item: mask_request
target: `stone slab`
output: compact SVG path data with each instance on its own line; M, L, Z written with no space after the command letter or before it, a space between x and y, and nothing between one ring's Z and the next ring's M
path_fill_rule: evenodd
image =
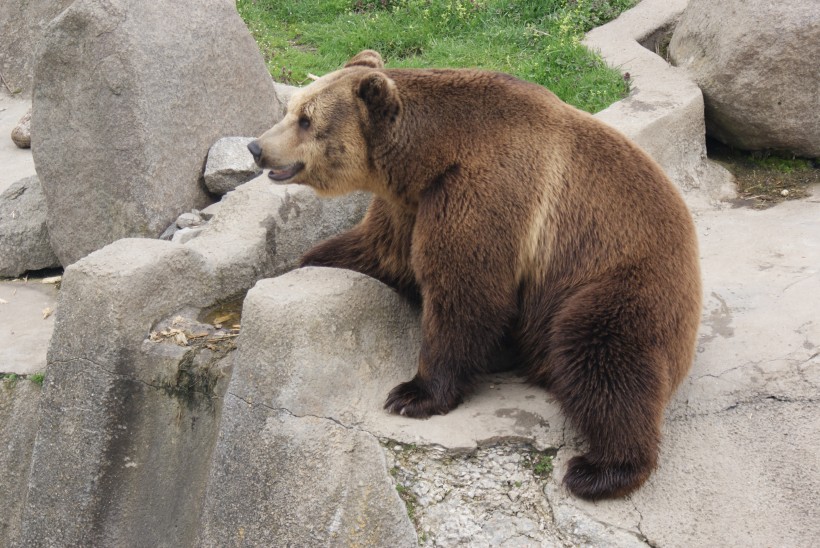
M207 206L212 200L201 181L203 168L211 144L225 135L255 135L274 124L280 105L258 47L237 12L234 1L198 2L187 0L142 2L135 0L77 0L50 24L37 51L32 119L32 149L49 210L48 224L53 250L64 267L118 239L129 237L157 238L181 212Z
M47 375L32 466L52 471L48 478L31 474L21 530L21 542L78 545L190 545L195 535L221 410L221 394L213 390L200 399L200 378L192 373L193 353L152 350L146 340L162 321L177 314L196 313L209 306L242 293L258 279L292 267L310 244L354 223L363 212L366 197L356 196L321 203L312 191L275 186L261 180L231 192L201 234L184 245L153 239L120 239L66 268L58 305L59 311L49 349ZM206 368L215 374L204 380L218 388L229 381L229 370Z
M384 455L377 439L364 431L348 428L331 420L315 417L297 417L284 410L271 409L262 404L252 404L228 393L225 401L220 438L218 443L197 545L219 547L231 545L258 546L316 546L411 547L419 545L416 534L406 514L405 508L389 478Z
M0 348L0 373L30 374L44 371L46 367L46 357L49 340L53 331L58 290L54 284L42 284L40 278L30 278L26 280L0 280ZM44 312L49 309L52 311L44 318Z

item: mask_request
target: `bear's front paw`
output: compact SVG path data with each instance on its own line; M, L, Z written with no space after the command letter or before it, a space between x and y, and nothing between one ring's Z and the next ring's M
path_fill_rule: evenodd
M416 377L410 381L398 385L389 393L384 407L388 412L416 418L426 418L432 415L444 415L457 406L461 402L457 399L448 403L445 398L438 397L431 391L426 383Z

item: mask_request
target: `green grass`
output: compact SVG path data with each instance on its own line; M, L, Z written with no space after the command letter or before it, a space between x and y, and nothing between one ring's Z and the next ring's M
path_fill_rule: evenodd
M533 472L535 476L542 477L546 477L552 472L553 468L553 455L541 455L538 459L533 465Z
M45 376L43 373L36 373L27 375L23 374L7 373L0 373L0 381L8 388L14 388L21 379L26 379L42 387Z
M3 381L4 385L8 388L15 388L16 384L20 377L19 375L12 373L6 374L0 374L0 381Z
M750 155L750 161L760 168L772 170L785 174L791 174L795 172L802 172L809 171L813 169L811 161L806 159L798 158L787 158L776 155Z
M408 488L401 484L397 483L396 485L396 489L405 505L408 516L411 521L415 523L416 517L416 498Z
M363 49L375 49L382 54L388 67L400 68L455 67L473 67L506 72L549 88L565 101L589 112L595 112L624 97L628 91L628 83L617 71L607 67L601 59L580 44L584 32L613 18L633 4L633 0L261 0L237 0L237 8L257 42L273 77L280 82L302 85L310 82L308 74L321 75L340 68L348 59Z

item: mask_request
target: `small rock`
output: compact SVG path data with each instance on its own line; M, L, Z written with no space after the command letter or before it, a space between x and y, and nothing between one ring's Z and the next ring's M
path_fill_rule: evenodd
M219 140L211 147L206 164L204 176L205 184L212 193L223 195L259 175L262 171L256 164L247 148L248 144L255 139L249 137L226 137Z
M173 223L160 235L159 239L167 241L171 241L173 236L179 229L175 223Z
M11 133L11 137L16 146L20 148L26 149L31 147L31 109L29 109L27 113L22 117L18 123L13 129Z
M430 487L429 484L425 483L419 483L421 484L415 486L413 490L417 495L421 496L425 495L430 491Z
M783 189L781 192L781 196L786 197L790 194L790 191L787 189Z
M203 220L199 214L191 213L183 213L177 218L176 222L176 226L181 229L186 228L190 228L199 226L203 224Z

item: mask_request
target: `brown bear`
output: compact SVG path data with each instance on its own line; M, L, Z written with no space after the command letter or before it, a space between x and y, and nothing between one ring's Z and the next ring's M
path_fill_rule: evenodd
M248 147L273 181L311 185L321 196L368 190L375 196L365 218L354 228L306 252L301 264L351 269L373 277L422 302L422 341L416 377L390 391L384 408L413 418L445 413L456 407L505 341L512 342L526 378L550 391L588 443L587 452L570 460L563 482L576 496L593 499L625 495L642 484L656 465L664 406L691 366L702 301L696 236L691 218L678 192L653 159L617 131L566 104L545 88L504 74L474 70L385 69L379 53L364 50L340 69L315 81L291 97L286 117Z

